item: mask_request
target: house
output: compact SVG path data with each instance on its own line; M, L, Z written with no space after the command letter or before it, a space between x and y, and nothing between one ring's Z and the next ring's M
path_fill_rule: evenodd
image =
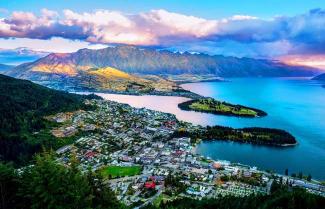
M70 150L72 146L71 145L67 145L63 147L62 147L55 152L58 154L62 154Z
M92 158L97 154L91 151L90 151L86 153L85 156L85 157L90 158Z
M150 189L155 189L156 185L154 181L150 181L145 183L145 188Z

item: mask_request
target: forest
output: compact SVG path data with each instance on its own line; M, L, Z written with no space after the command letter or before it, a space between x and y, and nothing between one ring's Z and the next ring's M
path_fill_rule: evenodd
M18 165L22 165L27 163L35 153L40 151L42 147L48 148L55 147L55 142L49 131L50 127L55 126L55 124L44 119L44 116L60 112L71 111L82 109L88 109L93 107L86 106L83 101L88 98L100 98L94 95L78 95L50 89L33 83L29 81L17 79L2 75L0 75L0 133L0 159L4 161L11 161ZM64 139L68 141L72 139Z
M118 202L113 192L105 184L100 174L92 172L90 168L87 172L81 172L78 168L78 162L75 157L70 158L70 167L64 166L56 162L54 153L50 151L37 154L34 160L34 165L17 170L10 164L0 163L0 208L3 209L87 209L113 209L126 208Z
M171 137L191 137L193 144L199 139L206 140L227 140L239 142L244 143L248 143L265 145L278 146L282 146L295 145L297 142L294 136L284 130L267 128L254 127L237 129L235 128L220 126L208 126L195 131L189 130L179 130L174 133Z

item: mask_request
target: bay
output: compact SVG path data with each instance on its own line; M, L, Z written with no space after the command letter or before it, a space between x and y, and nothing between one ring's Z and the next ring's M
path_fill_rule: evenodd
M293 134L299 142L298 146L282 148L253 145L222 141L203 141L196 148L196 153L215 159L227 160L258 167L262 169L269 169L282 174L287 167L290 173L295 172L302 172L306 175L310 173L314 178L324 180L325 178L325 89L321 88L321 84L306 78L233 78L228 82L210 82L183 84L182 87L186 89L202 95L229 102L235 104L239 104L261 109L267 112L268 116L260 118L242 118L216 115L194 112L180 110L177 106L178 103L188 100L187 98L175 97L153 96L137 96L105 94L98 94L105 98L115 101L129 104L135 107L145 107L151 109L175 114L178 119L202 125L220 125L238 128L243 127L266 127L283 129Z

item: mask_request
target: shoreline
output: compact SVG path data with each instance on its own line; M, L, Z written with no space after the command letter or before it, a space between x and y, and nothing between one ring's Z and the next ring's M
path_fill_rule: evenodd
M99 90L83 89L79 89L81 90L76 90L70 91L72 90L66 90L70 93L77 93L75 94L84 93L97 93L112 94L121 95L140 96L149 96L147 95L156 96L167 96L178 97L182 97L190 99L201 99L208 98L190 91L185 90L183 91L172 91L168 92L160 91L154 91L146 93L138 92L117 91L111 90Z
M256 146L270 147L281 148L289 148L297 146L299 144L298 142L291 144L281 144L263 143L254 143L242 140L238 140L224 139L202 139L199 143L204 141L207 142L223 141L228 142L232 142L242 144L246 144Z
M98 91L92 92L94 91L90 91L87 93L109 93L119 95L126 95L143 96L147 95L158 96L177 96L175 95L171 95L159 94L161 95L153 94L143 94L127 92L110 92ZM289 147L287 148L293 147L299 144L299 142L298 142L294 144L286 144L275 146L278 147L279 149ZM246 143L244 144L249 144L253 146L261 146L259 145L261 144ZM249 164L249 163L247 164L253 166L256 164ZM197 143L195 146L196 149L197 145ZM271 147L273 146L267 145ZM260 145L262 146L264 146L264 145Z
M241 105L228 103L229 102L220 101L210 97L206 97L205 99L212 99L212 101L219 103L221 103L231 108L233 108L237 107L254 111L256 114L257 115L241 114L237 114L230 111L212 110L208 110L192 109L190 106L194 103L196 103L201 102L198 99L194 99L180 103L178 104L178 108L185 111L191 111L205 113L216 115L231 116L235 117L254 118L264 117L268 115L267 114L265 111L255 108L245 106Z
M239 143L256 145L282 148L289 147L293 147L299 144L297 140L295 143L285 143L283 144L273 143L257 142L247 141L243 139L236 140L226 139L215 139L218 140L229 141ZM100 91L102 92L85 92L88 93L98 93L122 95L131 96L161 96L182 97L190 100L187 101L193 101L193 99L179 95L178 96L174 95L170 95L162 94L164 95L152 94L138 94L133 93L129 94L128 92L118 92L112 93L104 92ZM255 118L264 117L264 116L248 117L235 115L235 117L253 118ZM265 128L264 127L265 131L268 129L272 130L272 129L286 132L287 131L283 129ZM215 114L207 112L202 112L206 114L219 115L224 115L222 114ZM206 138L207 139L202 139L202 141L207 141L212 140L214 139L210 139ZM239 129L251 128L255 128L253 127L243 127ZM181 110L186 111L179 107L180 102L177 107ZM226 129L230 127L220 126L221 128L225 128ZM74 92L77 93L86 93L84 92ZM202 111L198 111L190 110L196 112L200 112ZM289 133L294 139L296 138ZM231 128L230 126L231 129L236 130L236 128ZM203 97L206 98L211 98L209 97ZM250 109L254 109L256 108L252 108ZM168 113L166 114L170 114L172 113ZM264 115L267 116L267 115L268 114ZM230 115L228 116L233 116L231 115Z
M267 147L273 147L284 148L289 147L287 148L293 147L298 144L298 142L294 144L285 144L274 146L276 145L270 146L268 143ZM212 158L212 160L223 160L228 161L232 163L241 163L238 161L230 161L226 159L228 158ZM200 155L197 151L198 144L201 142L197 142L199 143L194 143L196 144L191 146L193 146L193 152L196 154ZM245 143L237 141L231 141L232 142L239 142L241 144L248 144L254 146L264 146L263 144ZM246 165L250 167L259 167L255 165L257 164L244 163L244 165ZM266 171L265 168L259 166L260 169L258 170ZM201 155L206 158L210 156L206 155ZM230 142L230 140L226 140L229 141L228 143ZM204 141L206 140L201 140ZM90 91L89 93L91 93Z
M230 80L226 80L215 78L217 79L211 79L201 80L193 81L195 80L190 81L192 80L186 81L174 81L176 84L181 85L185 84L198 83L214 82L230 82Z

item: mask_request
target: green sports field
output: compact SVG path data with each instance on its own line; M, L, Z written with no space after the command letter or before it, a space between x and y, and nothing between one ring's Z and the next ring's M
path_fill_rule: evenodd
M111 178L121 177L128 176L132 176L137 175L141 173L141 166L107 166L101 170L101 172L104 177L108 177L111 176Z

